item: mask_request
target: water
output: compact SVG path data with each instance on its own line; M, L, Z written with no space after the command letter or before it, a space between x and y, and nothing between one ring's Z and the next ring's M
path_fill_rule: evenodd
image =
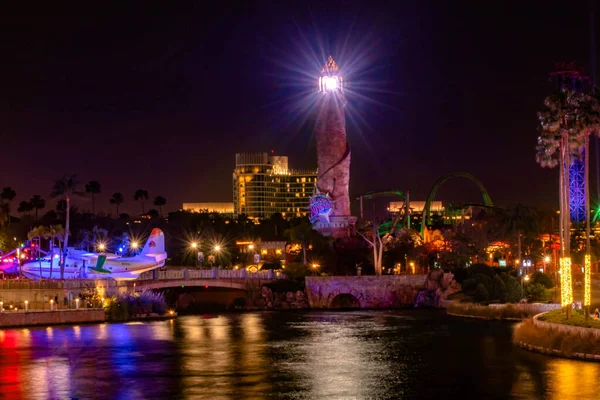
M173 321L142 323L88 325L6 330L0 332L0 399L88 398L125 399L232 398L239 399L270 398L303 399L341 398L346 399L460 398L495 399L595 399L600 398L600 364L552 358L524 351L511 344L513 325L453 318L434 310L371 312L244 313L213 316L185 316Z

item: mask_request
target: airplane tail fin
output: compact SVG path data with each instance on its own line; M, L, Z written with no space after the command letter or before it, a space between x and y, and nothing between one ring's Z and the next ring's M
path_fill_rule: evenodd
M164 233L159 228L154 228L151 233L141 253L142 254L152 254L163 253L165 252Z

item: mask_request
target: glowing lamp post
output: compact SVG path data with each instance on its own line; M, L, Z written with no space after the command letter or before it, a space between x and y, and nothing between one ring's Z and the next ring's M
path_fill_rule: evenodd
M28 312L28 302L26 299L24 302L25 308L25 312Z
M589 318L589 314L591 302L591 258L590 254L585 254L584 277L584 306L585 310L586 320Z
M50 305L51 311L54 311L54 301L52 298L50 301Z
M76 305L76 309L79 309L79 304L80 300L81 299L77 298L75 300Z
M194 267L198 266L197 265L198 257L198 243L196 242L192 242L190 245L191 248L193 253L194 253Z
M101 252L104 252L106 247L104 243L99 243L97 247L99 248L97 249Z
M567 315L567 319L569 319L571 306L573 302L572 284L571 275L571 261L570 257L562 257L560 260L560 266L561 288L561 306L564 308Z
M4 311L3 306L3 302L0 301L0 313L3 313Z

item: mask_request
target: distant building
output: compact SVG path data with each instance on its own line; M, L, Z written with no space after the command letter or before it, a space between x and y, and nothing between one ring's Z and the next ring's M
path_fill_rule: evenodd
M274 156L267 153L236 153L235 158L235 168L233 174L233 215L245 214L251 218L263 218L268 217L275 213L280 213L286 218L303 216L308 215L309 198L313 192L317 177L317 170L293 170L288 168L288 156Z
M426 203L425 201L413 201L411 200L409 204L411 214L422 213ZM439 214L437 215L442 215L445 209L441 201L433 201L430 207L430 211L432 215ZM401 211L404 205L404 202L390 202L388 209L389 213L395 214Z
M228 215L233 215L233 203L227 202L196 202L194 203L183 203L182 209L185 211L188 211L200 213L216 213Z

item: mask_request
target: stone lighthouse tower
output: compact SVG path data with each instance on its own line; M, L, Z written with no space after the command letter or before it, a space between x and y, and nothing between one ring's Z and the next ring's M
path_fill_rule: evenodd
M318 112L315 129L317 149L318 175L314 193L310 200L311 221L314 228L326 236L332 236L336 238L349 236L357 218L350 216L349 181L351 150L346 138L345 119L345 109L344 80L336 63L330 55L319 78L319 98L317 104Z

